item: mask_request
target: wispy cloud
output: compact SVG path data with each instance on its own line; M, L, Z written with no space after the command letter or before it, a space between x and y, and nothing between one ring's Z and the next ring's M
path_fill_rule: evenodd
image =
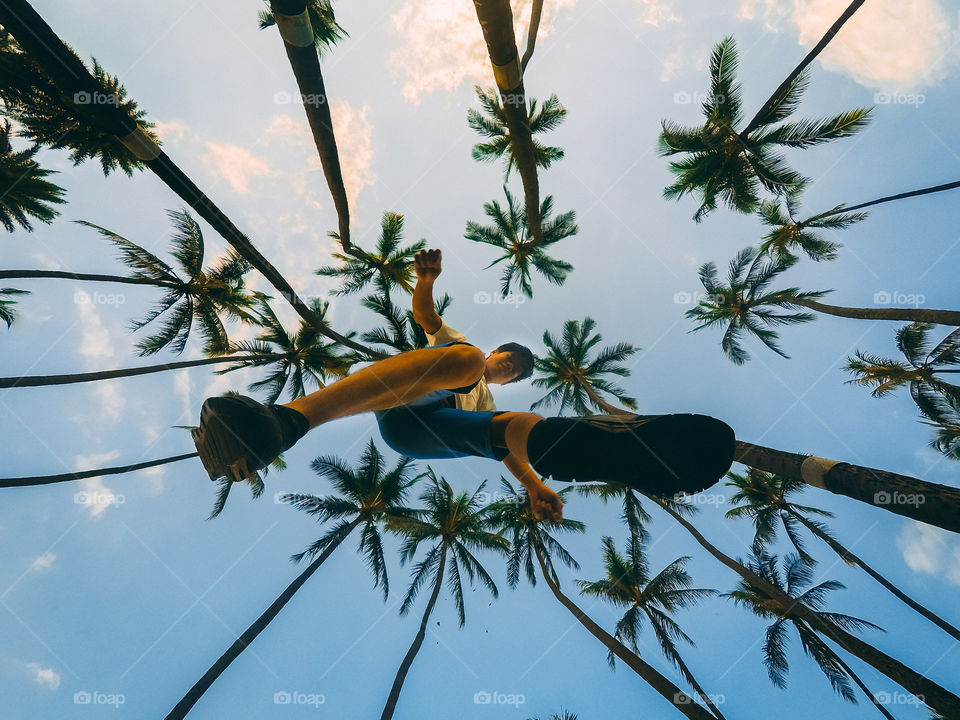
M55 690L59 687L61 680L61 675L51 668L44 668L39 663L26 663L26 667L33 676L33 680L37 683L51 690Z
M35 558L30 565L30 570L33 572L42 572L50 569L53 565L57 556L51 552L47 552Z
M960 539L945 530L913 521L903 528L896 541L906 563L914 572L933 575L954 585L960 586Z

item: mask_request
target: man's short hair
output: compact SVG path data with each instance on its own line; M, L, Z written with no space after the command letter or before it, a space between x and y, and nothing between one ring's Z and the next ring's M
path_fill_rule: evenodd
M495 351L510 353L518 373L516 377L509 382L515 382L527 379L532 375L534 367L534 356L531 350L525 346L514 342L509 342L497 347Z

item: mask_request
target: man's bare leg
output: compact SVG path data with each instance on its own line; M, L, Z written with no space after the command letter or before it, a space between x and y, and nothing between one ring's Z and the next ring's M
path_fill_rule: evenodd
M477 348L467 345L454 345L447 347L410 351L378 361L328 386L308 395L289 402L286 406L306 416L311 429L331 420L365 412L383 410L403 405L433 391L470 385L482 376L485 364L485 354Z

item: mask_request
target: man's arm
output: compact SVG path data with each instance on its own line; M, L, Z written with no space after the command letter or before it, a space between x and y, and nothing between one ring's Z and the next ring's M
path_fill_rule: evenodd
M428 335L436 333L442 325L442 320L435 310L432 290L435 278L441 273L441 252L438 248L434 250L420 250L414 257L414 264L417 280L412 299L412 310L414 319Z
M531 466L527 451L527 442L531 429L543 419L538 414L522 412L503 412L492 419L496 433L504 438L509 453L502 461L506 467L517 479L527 492L535 516L540 520L558 523L562 521L563 500L544 483Z

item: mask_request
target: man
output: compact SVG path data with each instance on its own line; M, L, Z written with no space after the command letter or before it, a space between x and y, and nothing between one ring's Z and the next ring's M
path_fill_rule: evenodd
M723 477L733 461L734 432L721 421L703 415L603 416L584 418L544 418L534 413L497 411L487 386L523 380L532 373L533 359L529 349L515 343L500 346L487 356L444 322L434 310L432 287L442 268L440 250L424 250L414 257L418 281L413 296L414 318L425 330L431 346L382 359L320 390L286 404L265 406L246 396L207 398L194 439L201 459L212 480L227 475L238 481L252 475L294 444L310 430L334 419L365 412L375 412L383 440L400 454L427 459L474 456L500 460L525 488L537 518L557 522L562 519L562 501L539 476L552 476L555 480L614 482L662 495L701 491Z

